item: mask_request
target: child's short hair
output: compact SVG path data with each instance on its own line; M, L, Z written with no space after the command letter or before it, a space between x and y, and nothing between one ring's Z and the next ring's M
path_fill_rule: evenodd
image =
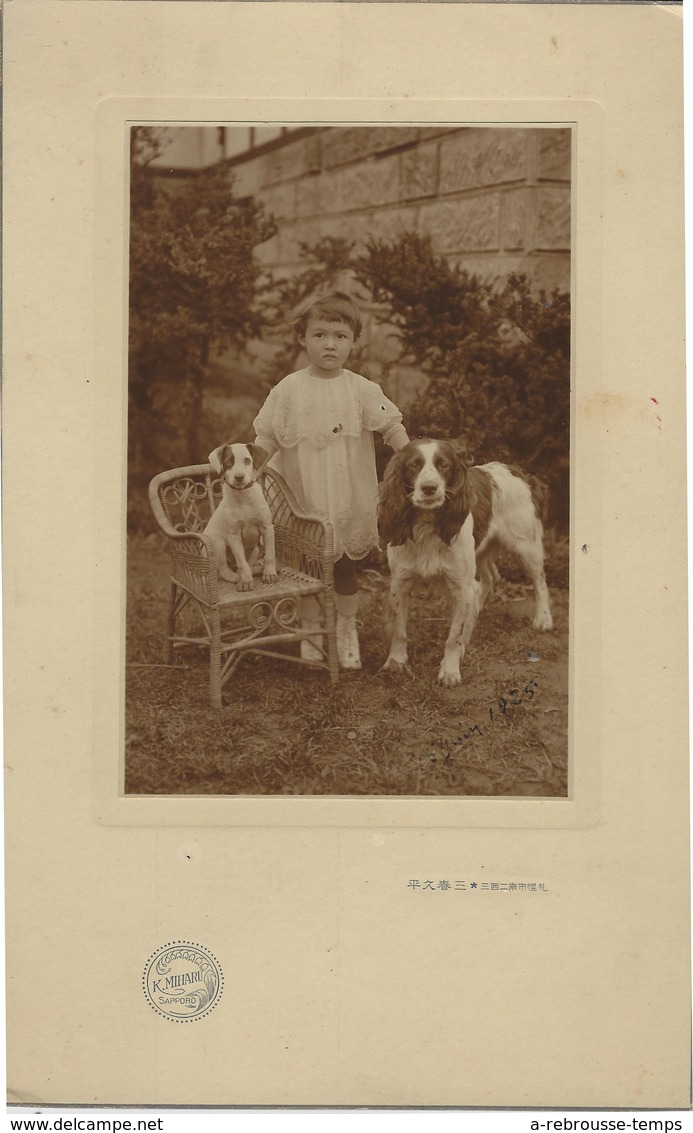
M313 293L298 305L291 313L289 319L297 334L302 336L306 333L308 322L311 317L321 317L327 321L341 321L347 323L353 332L355 342L360 337L362 326L362 318L360 312L353 299L347 293L339 291L321 293Z

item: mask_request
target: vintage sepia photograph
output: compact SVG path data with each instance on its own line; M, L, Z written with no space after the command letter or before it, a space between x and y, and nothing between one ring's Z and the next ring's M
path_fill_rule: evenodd
M570 797L569 672L571 433L572 126L568 123L444 125L142 124L130 125L129 303L126 662L124 791L126 795L252 795Z
M690 1104L690 941L685 469L684 173L681 6L607 3L285 3L44 0L6 5L5 220L3 526L5 532L7 1095L19 1123L59 1111L142 1110L143 1124L190 1124L193 1111L227 1123L257 1113L349 1111L474 1114L549 1112L686 1107Z

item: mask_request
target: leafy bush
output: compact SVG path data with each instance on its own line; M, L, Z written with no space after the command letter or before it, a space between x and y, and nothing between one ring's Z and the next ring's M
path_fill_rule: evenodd
M408 357L432 373L448 354L457 349L461 336L476 334L480 339L493 332L493 320L488 310L489 288L475 276L449 263L444 257L434 254L430 238L406 231L393 243L370 238L364 253L354 258L352 265L356 278L368 289L375 303L381 305L381 319L397 329L402 343L401 358Z
M435 255L429 238L408 231L392 242L370 239L364 252L356 255L348 241L323 240L312 246L303 246L307 267L280 285L280 303L292 305L317 286L347 271L377 306L378 319L394 328L400 340L398 361L420 367L430 377L426 390L404 410L405 424L411 436L428 435L459 440L478 463L495 460L513 463L547 480L551 489L550 522L567 531L568 521L570 378L570 298L565 292L533 292L528 277L512 273L499 288ZM292 332L286 338L286 352L297 354Z
M254 198L234 198L232 178L224 166L214 166L181 183L152 175L151 160L163 150L158 130L140 126L132 130L131 157L131 191L129 327L129 457L131 484L144 484L158 470L199 459L198 431L211 350L231 346L242 347L261 332L262 320L255 301L263 284L261 269L253 257L254 248L274 235L275 225Z

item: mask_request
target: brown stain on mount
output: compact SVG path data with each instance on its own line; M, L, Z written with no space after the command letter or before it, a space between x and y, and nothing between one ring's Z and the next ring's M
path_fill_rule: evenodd
M652 421L654 410L652 403L653 399L645 399L639 396L602 392L578 402L577 409L578 418L586 424L592 424L609 428L628 429Z

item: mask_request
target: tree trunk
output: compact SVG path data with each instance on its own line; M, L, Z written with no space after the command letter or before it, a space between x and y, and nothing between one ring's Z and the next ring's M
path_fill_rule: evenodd
M188 413L187 445L190 454L198 454L200 443L199 437L204 395L204 389L210 350L209 342L206 338L202 343L198 362L191 366L189 377L190 383L190 401ZM191 461L197 462L198 457L191 455Z

